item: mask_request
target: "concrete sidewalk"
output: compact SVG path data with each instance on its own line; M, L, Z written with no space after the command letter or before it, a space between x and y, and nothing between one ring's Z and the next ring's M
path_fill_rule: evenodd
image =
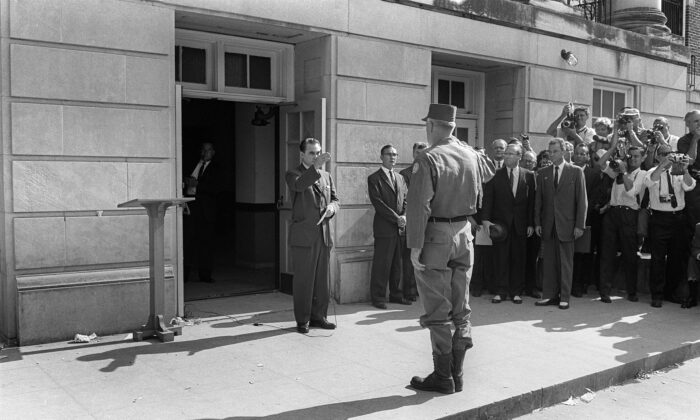
M512 417L583 394L586 387L595 390L630 379L641 371L653 370L700 355L700 308L685 310L667 302L661 310L649 307L647 295L635 304L619 298L605 305L590 296L573 300L571 310L563 311L555 307L535 307L530 297L521 306L510 303L490 304L490 296L472 299L475 347L466 354L464 392L451 395L417 392L407 386L412 375L430 373L432 366L428 331L419 328L420 302L411 306L392 305L385 312L364 304L330 306L338 315L328 317L340 326L336 331L312 330L307 336L295 333L291 297L278 293L194 302L186 306L191 315L202 319L202 324L186 327L173 343L133 342L128 335L102 337L99 342L87 344L60 343L5 349L0 352L0 411L4 419L27 418L247 418L318 419L374 418L399 419Z

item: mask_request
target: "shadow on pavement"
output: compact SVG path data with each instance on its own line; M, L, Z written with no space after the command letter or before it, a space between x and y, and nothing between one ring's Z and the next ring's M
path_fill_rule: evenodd
M392 410L408 406L419 405L424 403L436 397L440 398L440 394L423 392L408 396L402 396L396 395L384 397L368 399L335 403L288 411L272 415L256 417L252 416L247 416L227 417L226 420L260 419L278 420L301 419L330 419L343 420L384 411Z
M223 336L192 340L168 343L162 343L154 341L147 346L139 346L128 348L119 348L100 353L81 356L75 360L86 362L105 360L110 360L108 365L99 370L103 372L112 372L120 368L134 365L139 355L148 355L184 352L191 356L206 350L243 343L249 341L272 337L293 332L292 330L282 329L271 330L233 336Z

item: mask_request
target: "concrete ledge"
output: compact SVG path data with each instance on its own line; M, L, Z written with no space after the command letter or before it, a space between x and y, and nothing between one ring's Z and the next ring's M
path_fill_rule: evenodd
M611 386L618 385L636 377L639 373L659 370L693 358L700 357L700 343L690 343L680 347L623 364L616 367L586 375L541 389L535 390L445 417L442 419L490 419L511 418L520 416L530 413L535 410L555 405L567 400L572 396L579 396L585 394L588 390L598 391Z
M130 332L145 323L150 312L149 302L150 296L148 268L123 269L17 276L18 322L18 341L20 345L26 345L71 339L76 333L89 334L94 332L101 335ZM165 318L169 320L176 312L176 287L172 267L166 267L165 290Z

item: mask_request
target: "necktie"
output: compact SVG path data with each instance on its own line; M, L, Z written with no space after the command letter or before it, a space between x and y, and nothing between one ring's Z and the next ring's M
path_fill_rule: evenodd
M558 184L559 172L558 173L559 167L557 166L555 166L554 181L554 188L556 189L558 188Z
M197 179L199 180L204 172L205 167L206 163L203 161L202 161L198 172Z
M675 192L673 188L672 182L669 171L666 171L667 182L668 188L668 192L671 197L671 204L672 208L676 208L677 206L677 200L675 196Z
M396 192L397 187L395 177L393 170L391 170L387 172L389 172L389 176L392 186Z
M509 170L509 183L511 191L513 191L514 181L513 174L513 170L511 167Z

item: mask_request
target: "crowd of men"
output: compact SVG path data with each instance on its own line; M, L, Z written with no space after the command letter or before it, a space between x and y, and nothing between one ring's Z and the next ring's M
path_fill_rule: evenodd
M527 137L492 140L489 151L474 147L493 167L496 176L478 187L478 211L473 217L473 233L483 229L489 240L475 242L473 273L470 286L473 297L489 292L494 305L508 300L521 305L523 296L535 297L537 306L555 305L568 310L572 298L597 292L601 302L610 303L617 289L624 289L628 301L637 302L640 269L650 268L646 274L652 307L661 307L665 300L688 307L697 305L697 284L700 260L700 164L696 161L700 127L700 110L689 111L684 118L688 133L680 138L670 133L667 118L658 117L646 128L637 109L629 107L621 109L616 119L598 118L588 127L589 109L566 104L546 131L551 137L546 150L534 151ZM406 195L411 182L411 167L395 173L398 151L393 145L385 145L380 152L382 167L368 178L369 197L376 211L374 222L375 250L371 280L371 304L380 309L387 309L387 283L390 303L409 304L416 300L417 289L406 240ZM429 146L426 142L413 145L413 159ZM618 271L624 279L624 286L617 283ZM648 258L651 264L638 264Z

